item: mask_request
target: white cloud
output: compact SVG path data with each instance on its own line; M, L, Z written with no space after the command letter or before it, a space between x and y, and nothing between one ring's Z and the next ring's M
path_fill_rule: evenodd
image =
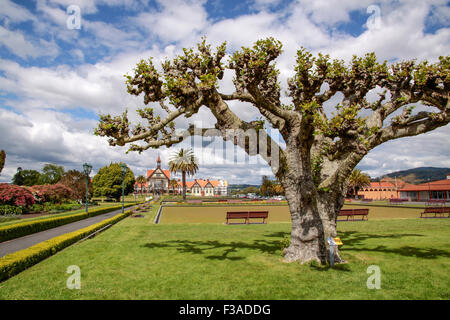
M159 0L158 3L162 10L152 10L148 12L143 12L133 19L137 24L147 32L158 37L164 41L170 42L183 40L184 43L187 39L198 39L198 35L207 25L207 14L203 6L205 2L204 0L189 0L185 1L181 0L165 1Z
M62 52L58 44L61 39L71 49L63 52L77 61L73 66L63 64L46 66L29 64L23 65L8 59L0 59L0 90L5 96L1 102L15 111L0 110L0 144L7 146L7 165L0 178L4 182L12 175L19 164L40 170L43 163L54 161L75 168L85 161L91 161L97 169L114 161L126 160L138 176L153 167L158 151L165 162L173 149L148 150L141 155L135 153L125 154L126 148L110 148L105 139L93 136L92 132L97 121L87 118L81 119L64 112L71 109L83 108L82 112L121 114L127 107L132 121L138 120L134 110L143 106L142 98L129 96L126 92L123 75L131 71L139 60L153 55L156 66L166 57L170 58L181 53L181 47L193 47L204 34L214 46L227 40L229 51L252 45L257 39L273 36L283 42L284 53L277 61L282 87L286 89L286 79L293 74L296 50L303 45L315 53L319 51L348 60L354 55L374 51L380 59L403 59L414 58L436 60L437 56L450 53L450 28L442 28L430 35L423 31L431 16L439 17L439 21L449 20L448 10L438 10L445 7L445 1L379 1L382 23L379 29L365 29L362 34L355 36L339 31L339 25L352 22L350 12L355 10L364 13L372 1L349 1L300 0L276 9L281 2L255 1L251 3L256 13L215 21L206 12L204 0L192 0L158 1L158 8L149 9L146 1L116 0L112 2L88 0L79 1L54 0L36 2L36 17L26 9L9 1L3 1L7 10L2 10L0 17L16 23L32 21L37 33L25 36L21 29L14 30L5 25L0 27L1 42L13 53L24 59L45 56L53 58ZM375 149L359 165L373 176L418 165L450 167L449 158L450 150L443 141L448 141L450 130L448 125L428 134L390 142ZM198 176L215 178L225 175L231 183L246 182L259 183L261 174L271 175L267 165L234 165L226 161L221 165L217 165L219 155L212 153L210 161L202 166ZM135 17L124 17L114 22L92 20L89 15L95 13L101 15L100 9L105 5L141 9ZM65 27L67 16L65 9L70 4L78 4L82 10L82 32L69 30ZM188 119L177 119L177 126L186 127L188 123L197 121L210 128L216 122L210 111L203 107L199 113ZM256 109L245 104L233 102L229 107L246 121L260 116ZM230 94L234 89L231 82L233 74L227 71L219 87ZM89 63L98 52L102 52L96 62ZM337 94L329 104L337 103L340 98Z
M0 19L6 19L10 22L14 23L18 23L31 20L35 20L35 17L29 11L29 10L9 0L0 0L0 5L1 9L0 14Z
M52 57L56 57L59 53L59 48L55 42L42 39L34 43L26 39L25 38L22 32L9 30L5 28L0 25L0 44L6 47L9 51L17 56L21 57L22 59L35 58L43 56Z

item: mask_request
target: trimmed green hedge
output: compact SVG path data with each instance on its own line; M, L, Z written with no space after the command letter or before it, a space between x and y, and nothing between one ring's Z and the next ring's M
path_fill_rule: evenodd
M131 211L128 211L123 214L122 213L98 223L76 231L59 236L53 238L23 250L15 252L0 258L0 281L3 281L15 275L37 263L76 242L84 238L90 234L104 227L109 224L114 224L131 214Z
M116 210L121 209L121 205L116 206L111 206L90 210L87 214L86 212L60 217L56 217L27 222L26 221L18 223L11 225L0 227L0 242L6 241L38 232L46 230L80 220L106 213ZM125 208L126 207L132 206L136 204L125 204Z

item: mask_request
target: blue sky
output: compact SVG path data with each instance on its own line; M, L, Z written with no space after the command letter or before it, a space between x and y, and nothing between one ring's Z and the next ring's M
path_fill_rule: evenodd
M287 78L291 76L296 50L302 45L314 53L323 52L348 61L355 54L362 55L373 50L381 60L395 61L414 58L436 61L439 56L450 53L450 1L432 0L385 1L265 0L228 1L208 0L169 0L165 1L133 0L52 0L22 1L0 0L0 147L7 152L6 166L0 177L0 181L9 182L17 168L40 169L47 161L64 165L66 169L81 169L81 164L88 161L94 165L94 173L101 167L115 161L126 160L137 176L154 167L158 153L165 162L173 148L125 154L126 148L112 148L104 139L92 135L99 113L119 114L128 108L131 119L138 120L133 110L143 106L142 99L129 96L126 92L123 75L131 70L140 59L154 56L157 62L181 52L182 47L193 47L204 34L213 46L227 40L229 53L243 46L249 46L258 39L271 36L283 41L284 53L278 60L281 84L286 85ZM448 126L424 135L390 142L371 151L358 167L375 177L390 172L420 166L450 167L450 147L445 142L450 136L450 130ZM200 168L199 177L226 178L232 183L259 183L262 174L270 174L270 169L261 160L251 164L211 163L205 161ZM80 9L81 26L79 30L66 27L71 16L66 10L72 4ZM234 103L229 106L246 121L260 116L247 106ZM207 109L189 119L208 126L215 123ZM220 88L227 93L232 90L232 75L226 74ZM180 119L177 124L181 127L186 126L189 121Z

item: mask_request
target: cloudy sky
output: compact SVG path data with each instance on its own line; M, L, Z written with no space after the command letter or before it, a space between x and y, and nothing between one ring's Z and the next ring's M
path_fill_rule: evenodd
M142 98L129 96L126 92L123 75L131 71L138 61L153 56L156 63L180 53L183 47L193 47L204 34L213 46L227 40L228 53L243 46L250 46L258 39L272 36L282 41L284 53L278 60L282 85L286 86L286 79L292 75L296 50L302 45L315 53L321 52L349 61L353 54L361 55L374 51L380 60L396 61L415 58L436 61L439 56L450 53L450 5L448 1L438 0L379 1L371 0L226 0L54 0L20 1L0 0L0 148L7 152L6 164L0 176L0 182L9 182L18 167L40 170L45 163L56 163L68 169L81 169L83 162L91 162L95 171L111 162L125 161L137 176L154 167L159 152L165 167L170 153L189 142L171 148L126 154L127 148L110 147L105 139L92 135L100 113L119 114L128 108L131 119L137 120L134 110L144 106ZM450 167L450 125L427 134L389 142L372 150L358 166L373 177L394 171L423 166ZM225 144L227 153L224 158L222 141L195 141L194 149L200 159L198 178L225 178L231 183L259 183L263 174L270 174L270 168L259 159L245 159L241 151L237 151L238 163L229 154L233 147ZM233 103L230 108L247 121L260 116L244 104ZM208 110L203 109L188 121L210 127L215 122ZM227 73L220 85L224 92L232 92L231 74ZM182 119L176 121L179 127L186 127L188 120Z

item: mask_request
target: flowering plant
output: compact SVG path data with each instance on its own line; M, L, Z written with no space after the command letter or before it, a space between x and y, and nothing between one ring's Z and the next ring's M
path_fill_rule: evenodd
M44 202L62 203L65 200L69 200L73 198L74 192L68 187L64 185L60 184L55 184L51 185L35 185L29 188Z
M4 183L0 183L0 204L5 204L26 207L33 205L35 201L33 195L30 191L25 188L15 185Z

